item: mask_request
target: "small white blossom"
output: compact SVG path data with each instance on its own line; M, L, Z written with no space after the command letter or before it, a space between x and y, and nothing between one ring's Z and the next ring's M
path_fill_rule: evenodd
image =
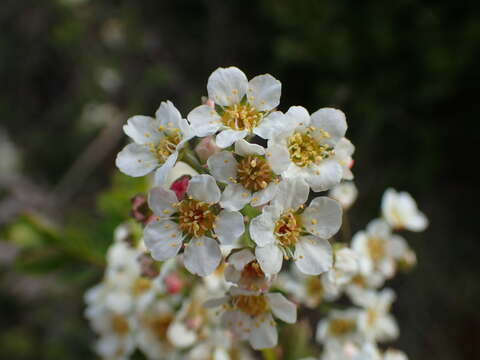
M338 346L342 346L350 342L355 342L362 338L358 331L357 325L360 312L358 308L350 308L346 310L333 310L329 312L327 317L319 322L317 326L316 339L318 342L327 346L333 344Z
M398 192L390 188L385 191L382 200L382 212L383 216L393 229L404 229L417 232L425 230L428 225L428 220L424 214L418 210L415 200L406 192Z
M340 202L340 203L344 209L349 209L354 203L357 198L358 192L357 188L353 182L342 182L332 188L329 192L329 196Z

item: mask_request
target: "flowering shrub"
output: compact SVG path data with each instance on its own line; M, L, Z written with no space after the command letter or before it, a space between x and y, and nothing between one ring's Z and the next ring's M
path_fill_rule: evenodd
M346 138L347 124L344 112L330 108L320 109L311 114L301 106L291 106L285 114L276 109L280 102L281 83L270 75L261 75L249 80L239 68L229 67L215 70L207 81L208 101L192 110L185 119L170 101L162 102L154 117L134 116L128 120L123 130L133 141L118 154L116 165L127 175L138 177L154 172L154 180L147 197L137 197L132 201L134 218L144 227L141 237L127 224L118 225L108 256L104 280L86 293L86 315L99 338L95 349L104 359L128 359L137 348L149 359L248 359L254 356L251 349L262 350L266 358L280 357L283 349L267 350L278 345L278 328L281 323L297 324L297 307L316 309L322 316L317 325L315 340L322 345L320 359L405 359L406 355L400 351L377 346L398 337L399 329L390 309L396 294L382 285L399 271L413 267L417 257L397 230L423 231L429 223L410 195L387 189L381 203L381 217L373 220L350 240L334 238L342 227L342 220L357 198L352 172L354 145ZM316 192L328 190L328 194L317 196Z

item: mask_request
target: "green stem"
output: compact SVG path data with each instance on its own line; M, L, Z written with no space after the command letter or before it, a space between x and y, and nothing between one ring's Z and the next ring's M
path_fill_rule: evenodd
M261 350L264 360L276 360L276 355L274 349L275 348L268 348L270 349L265 349Z

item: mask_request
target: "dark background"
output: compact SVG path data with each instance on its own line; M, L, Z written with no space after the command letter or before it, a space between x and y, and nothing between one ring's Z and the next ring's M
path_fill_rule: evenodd
M426 233L405 235L418 256L418 265L410 274L401 275L389 284L399 293L394 308L402 333L395 345L406 352L411 359L479 359L480 319L479 244L473 225L478 221L477 154L480 39L480 4L472 1L288 1L272 0L250 1L173 1L3 0L0 9L0 128L10 136L22 159L16 170L0 173L0 235L3 239L0 260L0 359L79 359L91 356L89 346L93 336L82 316L82 291L100 278L102 258L69 247L76 237L103 238L98 255L110 240L112 228L128 205L129 182L115 176L114 157L126 140L119 127L132 114L153 114L162 100L171 99L184 115L206 95L206 79L217 66L237 65L249 78L268 71L283 83L280 110L286 111L290 105L303 105L311 112L325 106L339 107L348 115L348 136L356 146L354 171L360 196L352 212L353 229L360 229L379 212L381 194L389 186L410 192L431 221ZM47 241L64 241L65 255L55 249L54 263L41 270L17 264L22 242L29 242L29 231ZM75 274L75 283L64 281L64 273ZM18 217L27 210L36 220ZM98 226L103 215L110 223Z

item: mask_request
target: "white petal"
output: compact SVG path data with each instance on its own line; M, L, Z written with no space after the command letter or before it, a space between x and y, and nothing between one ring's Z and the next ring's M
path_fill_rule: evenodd
M314 236L302 236L296 246L294 256L296 260L295 263L301 272L308 275L318 275L331 269L333 264L332 248L327 240L321 239Z
M235 67L229 67L227 68L219 68L212 73L209 78L207 83L208 97L213 100L217 104L223 106L238 104L246 93L248 84L247 78L241 70Z
M186 248L184 254L184 264L188 271L203 277L212 274L220 263L222 256L219 246L215 240L207 237L201 237L197 239L193 238Z
M202 137L213 134L217 132L221 125L221 119L217 112L209 106L205 105L200 105L194 109L189 113L187 117L195 136Z
M246 130L240 131L229 129L228 130L224 130L219 133L216 137L215 141L217 146L221 148L225 148L228 147L238 140L242 139L249 133Z
M223 296L225 297L211 299L207 300L203 305L203 307L208 308L214 308L222 305L228 302L229 301L229 297L227 296Z
M265 295L268 298L270 307L274 315L278 318L288 323L295 323L297 318L297 310L296 305L292 302L288 300L282 294L278 293L270 293Z
M310 116L308 112L304 107L300 106L291 106L285 115L288 119L288 121L291 125L289 126L294 129L294 128L301 127L306 127L310 125L311 121Z
M273 171L277 174L281 174L285 172L289 167L291 163L290 154L286 146L282 143L278 143L269 141L267 151L267 158L270 165Z
M214 178L210 175L203 174L201 175L197 175L191 178L188 186L187 193L194 199L202 201L209 203L218 203L220 199L221 194L217 184Z
M249 203L252 197L250 191L246 190L242 185L238 184L229 184L223 192L221 197L220 204L223 208L234 211L241 210L245 205Z
M260 246L264 246L275 242L274 228L276 219L274 218L275 214L275 210L271 205L263 209L263 213L256 217L251 220L249 229L251 237L256 244Z
M223 151L213 155L208 158L207 163L208 168L217 181L225 183L230 183L231 178L235 179L237 175L237 167L238 163L231 152Z
M245 231L245 226L243 216L240 212L236 211L232 211L222 210L219 214L217 218L216 223L215 232L219 240L222 245L231 245L235 243Z
M302 179L298 178L291 178L283 181L279 184L278 189L277 195L272 203L276 206L280 207L283 210L293 209L294 210L307 201L309 192L309 187Z
M328 239L339 231L342 221L342 209L339 203L336 201L327 197L322 196L314 199L312 201L306 210L301 214L302 221L304 226L308 232L324 239Z
M178 152L173 152L167 159L156 171L155 173L154 182L155 186L165 186L168 177L175 164L178 157Z
M383 316L378 319L377 328L377 334L376 339L379 341L385 341L392 340L398 337L399 333L398 325L397 325L396 321L392 315L388 314Z
M252 195L252 205L254 206L258 206L263 205L267 203L273 199L277 193L278 189L278 185L274 182L271 182L266 188L259 191L253 194Z
M178 210L172 206L177 203L177 199L176 195L174 191L165 189L161 187L155 187L150 190L148 197L148 204L150 208L157 216L162 217L169 217Z
M176 255L181 247L183 239L177 224L171 221L161 221L148 224L144 230L144 241L146 246L151 252L153 259L160 261L164 261Z
M151 117L138 115L132 117L128 119L127 124L122 127L126 135L128 135L135 143L140 144L158 143L161 135L158 131L158 127L155 120Z
M405 228L411 231L418 232L424 231L428 226L428 220L424 214L420 212L418 212L413 216L411 216L407 218L405 224Z
M255 258L250 249L246 248L232 254L228 257L228 263L232 265L236 270L241 271L245 266L246 265L256 259Z
M136 177L144 176L154 170L159 164L157 159L151 151L145 146L134 143L126 145L123 150L118 153L116 160L116 165L119 169L121 171L129 176Z
M247 93L247 101L251 104L257 109L261 111L267 111L271 110L279 105L280 101L281 91L281 82L279 81L269 74L263 74L255 77L249 81Z
M294 124L291 123L291 119L281 112L280 111L276 111L266 116L265 116L256 128L254 128L253 132L264 139L272 139L288 133L292 132L294 128Z
M249 341L253 349L258 350L260 349L271 348L277 345L278 339L278 334L276 326L271 314L269 312L267 315L255 317L254 322L251 334L249 338Z
M257 144L253 144L243 139L242 139L235 142L235 153L241 156L254 155L264 155L265 153L265 149L261 146Z
M340 183L343 173L343 169L341 165L336 161L332 159L322 160L319 165L312 167L308 169L308 175L305 180L315 192L323 191L327 190Z
M167 128L180 128L181 115L177 108L176 108L171 101L161 102L161 103L155 114L160 126L163 126Z
M317 111L311 115L311 124L315 127L322 130L326 131L329 135L328 139L323 138L325 142L333 145L337 143L345 134L347 129L347 125L345 115L342 111L336 109L330 108L322 108Z
M185 348L191 346L197 339L196 333L188 328L181 322L173 322L168 328L167 333L167 337L171 344L179 348Z
M260 266L263 272L268 275L273 275L278 273L281 269L283 261L283 254L279 248L276 244L270 244L263 247L257 246L255 249L255 255Z
M232 311L227 311L222 315L221 322L223 327L231 331L241 340L247 339L251 333L252 327L253 327L252 320L248 315L238 310Z

